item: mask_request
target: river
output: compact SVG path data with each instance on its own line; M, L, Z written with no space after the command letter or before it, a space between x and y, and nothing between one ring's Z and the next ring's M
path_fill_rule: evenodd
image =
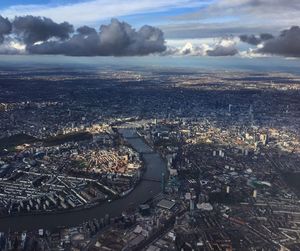
M286 182L295 193L300 197L300 173L291 172L287 172L282 174L284 179Z
M138 136L133 129L122 129L120 132L128 143L135 149L142 154L146 165L146 170L143 177L148 180L142 180L130 194L123 198L110 202L105 203L88 209L84 209L77 211L67 211L62 213L33 215L15 216L0 219L0 231L5 232L9 230L16 231L42 229L54 229L59 226L65 226L70 227L78 225L90 219L96 218L100 219L105 217L106 213L112 217L116 217L129 208L136 207L145 201L151 198L155 195L161 192L161 187L157 182L151 181L148 179L160 180L163 172L166 172L166 164L159 154L155 152L145 143L143 139Z

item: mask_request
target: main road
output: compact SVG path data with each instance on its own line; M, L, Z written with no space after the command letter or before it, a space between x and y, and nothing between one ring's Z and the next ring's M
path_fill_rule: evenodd
M9 230L16 231L42 229L53 229L60 226L65 226L70 227L78 225L84 222L95 218L99 219L103 218L108 214L112 217L116 217L126 210L130 208L136 207L140 204L161 192L161 186L154 180L160 180L163 172L166 172L166 164L159 154L153 151L153 149L147 145L143 139L137 135L135 129L126 128L124 129L119 129L119 131L130 145L140 153L143 154L143 158L145 162L146 170L142 180L130 194L124 197L114 201L105 203L91 208L74 211L69 211L58 213L49 214L29 215L14 216L0 219L0 231L4 232Z

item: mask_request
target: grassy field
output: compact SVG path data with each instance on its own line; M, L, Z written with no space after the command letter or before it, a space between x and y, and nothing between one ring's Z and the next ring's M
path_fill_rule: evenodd
M0 139L0 150L9 149L11 149L19 145L25 144L26 143L30 144L38 141L38 139L34 137L24 134L19 134L8 137L7 137Z
M59 135L54 137L50 137L50 138L44 140L43 142L45 146L53 146L63 144L69 142L76 142L80 141L91 140L93 135L87 132L79 132L77 133L72 133L63 135Z

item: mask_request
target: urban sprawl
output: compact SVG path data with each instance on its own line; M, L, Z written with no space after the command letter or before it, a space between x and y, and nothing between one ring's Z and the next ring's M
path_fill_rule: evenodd
M300 77L291 74L242 72L202 72L178 69L126 71L116 70L46 69L39 67L33 69L21 68L17 71L5 70L0 71L0 250L143 250L148 251L173 250L227 251L232 250L300 250ZM62 220L55 223L55 216Z

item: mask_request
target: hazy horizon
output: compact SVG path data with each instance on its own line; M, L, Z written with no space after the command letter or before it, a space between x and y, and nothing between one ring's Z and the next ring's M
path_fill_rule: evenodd
M298 59L291 59L289 60L279 57L250 58L228 57L213 57L177 56L151 56L119 57L103 57L99 56L93 57L73 57L53 55L52 56L46 55L41 56L39 55L2 55L0 58L0 66L11 68L18 67L32 67L36 66L41 67L58 67L60 68L76 66L80 68L83 67L91 67L95 68L100 67L107 68L128 70L133 68L140 69L144 68L155 69L179 68L184 69L188 69L196 71L213 71L218 70L231 71L274 72L300 74L298 64Z

